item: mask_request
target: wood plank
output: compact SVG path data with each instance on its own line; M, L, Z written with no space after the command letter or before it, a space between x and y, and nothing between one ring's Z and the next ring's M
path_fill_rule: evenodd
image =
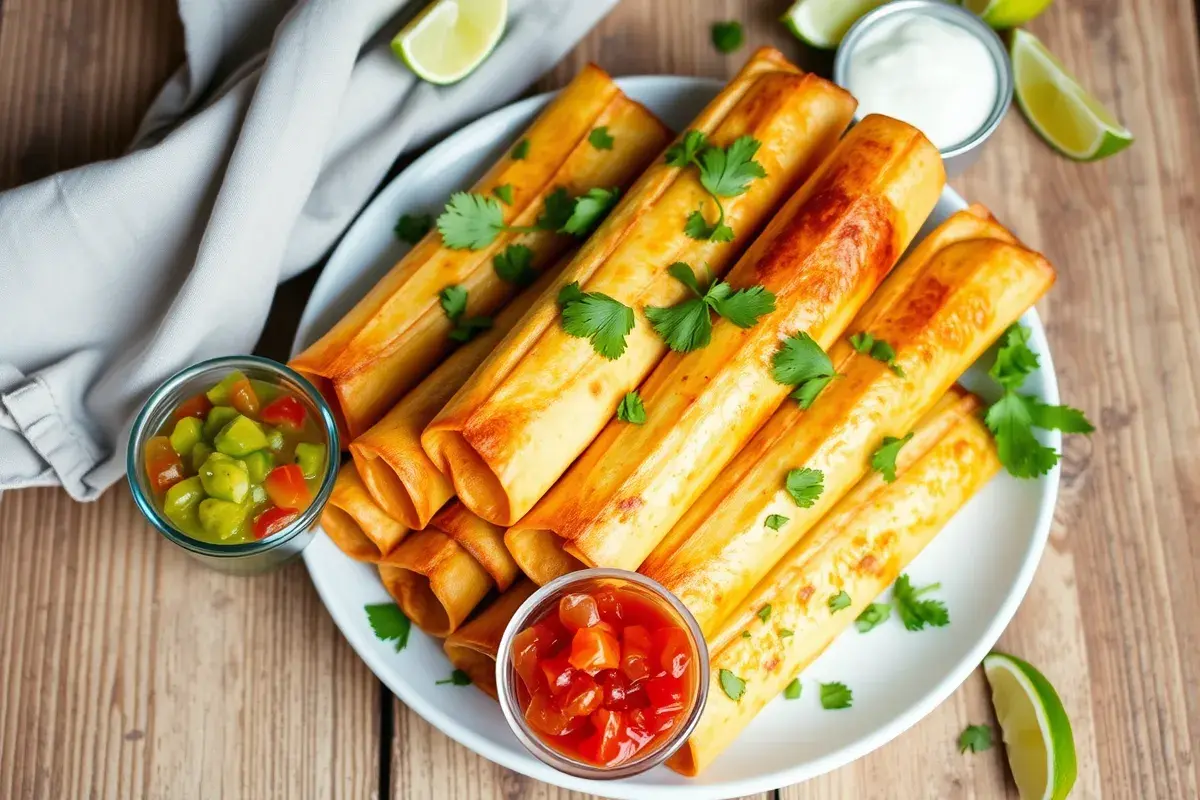
M245 578L221 575L193 561L144 522L124 487L117 487L95 504L77 505L56 489L8 492L0 500L0 525L5 545L0 564L0 768L0 797L239 797L306 796L361 798L374 793L378 772L379 686L333 626L300 563L267 575Z

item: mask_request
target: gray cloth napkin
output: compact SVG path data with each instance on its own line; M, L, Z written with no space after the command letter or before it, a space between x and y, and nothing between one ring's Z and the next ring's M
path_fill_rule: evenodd
M277 284L317 262L353 218L399 155L429 143L516 96L556 62L615 4L616 0L509 0L509 22L502 40L484 64L460 84L442 88L419 81L391 53L387 42L414 8L398 0L179 0L188 63L162 88L126 156L62 173L0 194L0 489L61 484L77 500L91 500L122 476L129 428L142 401L159 383L184 366L212 356L247 351L259 336Z

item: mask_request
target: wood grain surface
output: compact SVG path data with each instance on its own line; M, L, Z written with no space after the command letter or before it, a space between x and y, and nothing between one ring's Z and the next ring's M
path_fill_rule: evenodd
M1078 165L1056 156L1012 113L958 189L993 211L1059 267L1059 282L1043 310L1065 401L1086 409L1100 428L1094 436L1069 438L1051 541L1030 591L1000 646L1038 664L1057 686L1073 722L1079 759L1076 798L1197 798L1200 745L1200 300L1200 223L1195 185L1200 176L1200 73L1196 9L1190 0L1060 0L1030 27L1139 136L1134 148L1103 163ZM384 797L528 800L577 796L503 770L450 741L390 696L340 637L299 565L253 580L225 577L192 563L143 523L122 485L93 505L79 506L55 489L8 492L0 502L0 798ZM0 190L123 151L149 99L182 58L182 34L170 0L0 0ZM755 44L774 43L811 69L828 70L829 55L804 50L775 21L785 3L675 0L626 0L538 86L553 89L591 59L615 74L670 73L727 77ZM954 742L965 724L992 721L985 683L978 672L936 711L885 747L827 776L775 793L786 800L1016 797L999 750L960 756ZM316 271L283 286L260 348L281 356ZM724 57L709 44L708 24L738 18L747 26L747 47Z

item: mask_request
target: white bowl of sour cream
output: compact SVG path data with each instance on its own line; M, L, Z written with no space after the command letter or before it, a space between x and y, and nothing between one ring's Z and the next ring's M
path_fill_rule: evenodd
M971 12L940 0L896 0L875 9L856 22L841 41L834 67L834 80L858 98L857 118L876 112L908 122L921 130L941 152L949 175L959 174L978 156L982 143L991 135L1007 111L1012 99L1012 72L1006 50L996 33Z

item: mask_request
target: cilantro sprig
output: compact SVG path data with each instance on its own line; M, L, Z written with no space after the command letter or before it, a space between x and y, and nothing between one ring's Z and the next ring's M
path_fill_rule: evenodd
M1026 377L1040 366L1038 356L1028 345L1030 330L1015 322L1001 338L1001 345L989 374L1004 390L1003 396L987 409L983 419L996 441L999 459L1009 473L1018 478L1034 478L1047 473L1058 463L1059 455L1054 449L1042 444L1035 435L1034 428L1088 434L1096 430L1082 411L1063 405L1049 405L1032 396L1018 392Z
M486 316L466 317L465 314L468 295L468 291L459 285L451 285L446 287L439 292L440 305L446 315L452 323L453 327L449 335L452 340L462 343L466 342L479 333L492 328L492 319Z
M783 695L785 699L792 700L799 699L802 692L802 685L798 677L790 682L784 690Z
M993 735L990 726L982 724L980 725L970 725L959 735L958 745L961 754L969 750L974 753L982 752L991 748L993 743Z
M589 133L588 140L592 147L598 150L613 150L614 137L609 134L607 126L600 126L595 128Z
M845 590L841 590L837 594L830 597L828 601L828 607L832 613L848 608L852 604L852 600L850 596Z
M616 416L618 420L638 425L646 423L646 412L643 400L638 392L635 390L628 393L623 397L618 405Z
M899 438L888 436L884 437L881 444L873 453L870 460L870 466L875 470L881 473L886 483L893 483L897 477L896 471L897 467L896 461L902 447L913 438L915 432L911 431L903 437Z
M927 593L941 588L940 582L914 588L908 575L902 574L897 578L893 590L893 603L898 616L908 631L919 631L927 626L942 627L949 624L949 614L944 602L934 599L920 599Z
M533 252L529 247L518 244L511 244L493 257L493 266L498 277L519 287L524 287L533 283L536 279L537 275L532 266Z
M589 339L596 352L606 359L615 360L624 354L627 345L626 337L633 328L635 319L633 309L608 295L600 292L582 292L577 281L563 287L558 296L558 304L562 312L563 328L571 336Z
M719 670L718 676L720 687L727 697L735 702L740 701L745 692L746 682L731 671L723 668Z
M856 628L861 633L865 633L870 631L890 618L891 612L891 605L886 603L870 603L860 614L855 621Z
M782 347L772 356L773 377L776 382L797 387L790 396L798 401L800 408L808 410L819 394L837 375L830 358L816 341L805 332L799 332L784 340Z
M472 681L469 675L461 669L454 669L449 677L445 679L435 681L435 685L439 685L450 684L456 686L464 686L471 685Z
M694 296L669 307L645 307L645 314L657 334L676 352L688 352L705 347L711 340L712 327L711 310L740 328L746 329L755 325L762 316L775 310L775 295L760 285L734 291L728 283L716 280L703 292L691 267L686 262L675 262L668 269L669 274L689 288Z
M852 692L844 683L838 682L820 683L820 701L823 708L827 710L834 710L851 708L853 700Z
M814 468L791 469L787 474L785 484L785 489L799 508L811 508L823 493L823 485L824 475L822 471Z
M455 192L436 222L446 248L478 250L489 246L503 232L527 233L544 230L586 237L614 205L619 197L619 189L593 188L573 199L564 188L558 187L545 198L543 211L532 226L512 226L504 223L502 208L499 199L471 192ZM503 200L505 193L511 198L511 187L497 187L497 193ZM507 188L507 193L498 192Z
M416 215L402 214L393 228L397 239L414 246L432 227L433 221L431 214L420 214Z
M711 27L711 37L714 47L723 54L728 54L740 48L744 41L743 27L739 21L728 21L714 22Z
M857 352L867 355L876 360L885 363L898 377L906 377L904 370L896 361L896 354L894 348L887 342L881 339L877 339L870 333L863 331L849 336L849 342Z
M667 165L684 168L694 165L699 172L700 182L717 206L719 215L715 223L708 224L701 209L691 213L687 219L684 230L686 235L693 239L726 242L734 239L734 232L725 222L725 209L720 199L738 196L746 192L753 180L767 176L765 170L754 158L762 143L748 135L740 137L724 148L708 143L705 133L690 129L681 140L668 148L665 156Z
M370 625L377 638L382 641L394 641L396 653L406 648L411 630L411 621L395 603L386 603L365 605L364 608Z

